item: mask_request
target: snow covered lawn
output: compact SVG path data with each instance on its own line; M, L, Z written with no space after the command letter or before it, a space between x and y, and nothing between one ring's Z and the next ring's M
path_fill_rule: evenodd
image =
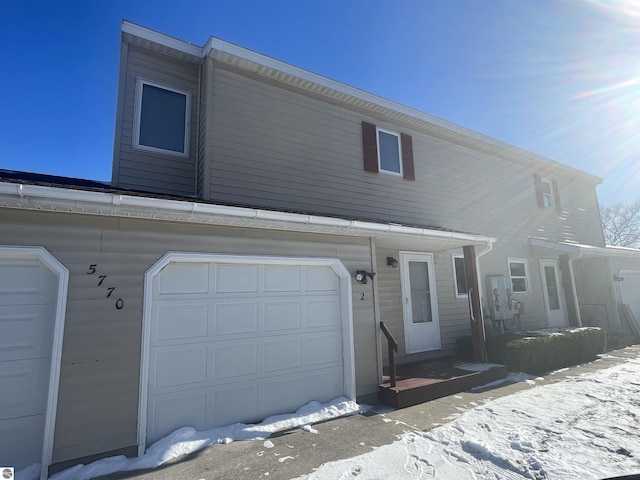
M393 444L380 447L368 454L324 465L316 471L300 478L308 480L320 480L356 478L360 480L388 478L399 479L518 479L595 479L640 473L640 359L634 358L623 364L548 385L538 382L535 388L495 400L462 414L451 422L427 432L407 433Z

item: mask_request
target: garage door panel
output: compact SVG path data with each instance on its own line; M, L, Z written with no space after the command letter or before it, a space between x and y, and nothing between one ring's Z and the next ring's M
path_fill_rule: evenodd
M340 327L340 307L338 298L333 297L323 299L311 300L306 303L307 325L309 327Z
M0 362L0 420L44 414L46 409L47 391L40 387L47 384L49 379L49 368L50 362L49 358L34 359Z
M308 338L306 344L307 358L305 363L309 366L318 366L330 364L341 363L342 357L342 339L338 332L334 334L319 334Z
M196 263L182 264L173 263L166 266L158 275L158 295L177 294L206 294L209 290L209 264L198 264Z
M212 417L209 423L212 426L224 426L239 422L245 423L261 419L259 404L259 386L255 383L250 384L242 384L231 387L223 388L219 387L212 392L213 397L212 408Z
M219 345L214 347L214 377L221 380L240 377L257 374L259 370L258 365L258 342L252 342L250 343L235 343Z
M256 301L239 303L225 302L216 302L215 309L214 332L216 336L235 335L252 333L257 334L259 330L258 323L258 305Z
M344 381L342 367L336 367L316 373L311 373L303 377L304 385L304 390L309 393L310 397L321 402L326 402L344 394Z
M160 345L170 343L175 343L176 340L206 340L209 334L208 319L209 303L195 303L187 301L181 301L168 304L157 304L156 321L152 330L152 345Z
M303 388L303 381L300 375L295 375L288 377L281 377L276 380L264 381L264 399L261 411L263 418L271 415L295 411L302 405L307 402L305 401L306 393Z
M12 305L6 306L0 305L0 327L1 331L0 340L0 361L5 361L43 357L47 357L51 354L53 328L52 315L55 315L55 304L46 304L44 305Z
M300 299L285 301L264 301L264 313L263 328L265 332L273 332L289 330L299 330L302 326L302 303Z
M190 425L198 429L212 428L238 422L252 422L272 415L293 411L312 400L326 401L345 394L343 363L343 333L340 279L331 266L290 264L290 260L280 264L276 261L256 264L211 261L208 270L208 292L204 294L175 294L177 282L165 282L164 291L173 293L159 294L160 288L154 288L152 310L160 313L151 317L155 346L150 349L148 417L148 442L181 426ZM208 325L204 318L204 306L199 311L197 306L208 303ZM180 414L181 409L200 409L199 414ZM177 275L185 276L189 269L174 269Z
M3 259L1 267L0 284L0 305L31 305L56 302L57 282L56 276L38 261L13 260Z
M192 388L204 387L207 383L208 349L207 344L203 345L194 345L175 347L158 347L151 350L150 355L150 391L155 393L156 390L165 388L184 387L188 386Z
M12 466L19 470L28 466L36 461L40 461L42 455L43 445L43 431L45 419L43 415L32 416L21 418L15 418L4 420L0 420L0 465L5 466Z
M254 265L227 265L221 264L216 267L216 282L215 293L258 293L258 266Z
M268 293L275 293L298 292L301 290L301 277L300 266L282 265L264 265L264 291Z
M331 292L338 293L340 285L339 282L339 278L331 268L325 267L319 267L307 266L305 269L305 283L307 292Z
M279 372L290 369L296 369L302 367L302 344L300 338L292 338L294 339L265 341L264 346L263 370L265 374Z
M640 326L640 271L624 271L623 274L624 281L619 283L624 303L629 305L635 317L638 329Z
M150 397L148 409L149 414L148 429L148 442L151 443L165 436L183 426L191 426L198 430L203 430L207 429L206 414L206 407L209 402L207 398L207 389L198 389L185 392L174 392Z

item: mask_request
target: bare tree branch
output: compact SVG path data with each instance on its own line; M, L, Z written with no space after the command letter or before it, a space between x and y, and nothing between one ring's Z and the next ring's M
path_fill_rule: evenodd
M640 247L640 201L633 204L627 205L619 203L612 206L601 209L601 217L606 244L611 245L630 247Z

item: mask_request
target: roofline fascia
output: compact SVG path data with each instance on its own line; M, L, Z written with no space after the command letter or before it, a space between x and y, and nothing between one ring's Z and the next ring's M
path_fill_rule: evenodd
M123 19L121 31L197 57L205 57L213 51L217 51L244 59L249 61L281 72L311 83L337 92L413 118L419 121L425 122L450 132L466 136L491 147L519 155L579 174L589 179L596 184L601 184L603 179L592 174L499 140L407 106L338 81L329 78L212 36L207 41L202 48L190 43L127 21Z
M235 227L271 229L302 232L373 237L404 236L415 238L449 239L478 244L490 245L497 241L496 238L478 234L445 231L399 225L294 213L224 205L136 196L132 195L81 190L18 183L0 182L0 206L3 202L2 196L9 196L18 199L20 204L13 207L5 202L5 207L12 208L54 211L114 217L139 218L164 221L178 221L202 225L204 217L216 221L211 224ZM172 215L170 219L157 215L161 212L168 212ZM234 219L242 221L242 225L233 222Z
M636 249L627 247L607 246L604 247L580 244L570 244L562 242L556 242L540 238L530 237L529 239L531 246L556 250L556 251L576 256L576 258L589 256L596 257L608 256L619 257L640 256L640 249Z

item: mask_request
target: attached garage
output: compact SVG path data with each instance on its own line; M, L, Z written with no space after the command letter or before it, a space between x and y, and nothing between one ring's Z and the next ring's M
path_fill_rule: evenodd
M292 411L312 400L327 401L340 396L355 398L350 274L338 259L240 256L170 253L158 262L146 275L140 419L140 450L183 425L202 430L233 423L258 421L270 415Z
M0 465L21 469L35 463L43 464L43 478L46 478L46 469L50 463L55 419L66 290L68 274L66 269L41 247L0 247L0 390Z

